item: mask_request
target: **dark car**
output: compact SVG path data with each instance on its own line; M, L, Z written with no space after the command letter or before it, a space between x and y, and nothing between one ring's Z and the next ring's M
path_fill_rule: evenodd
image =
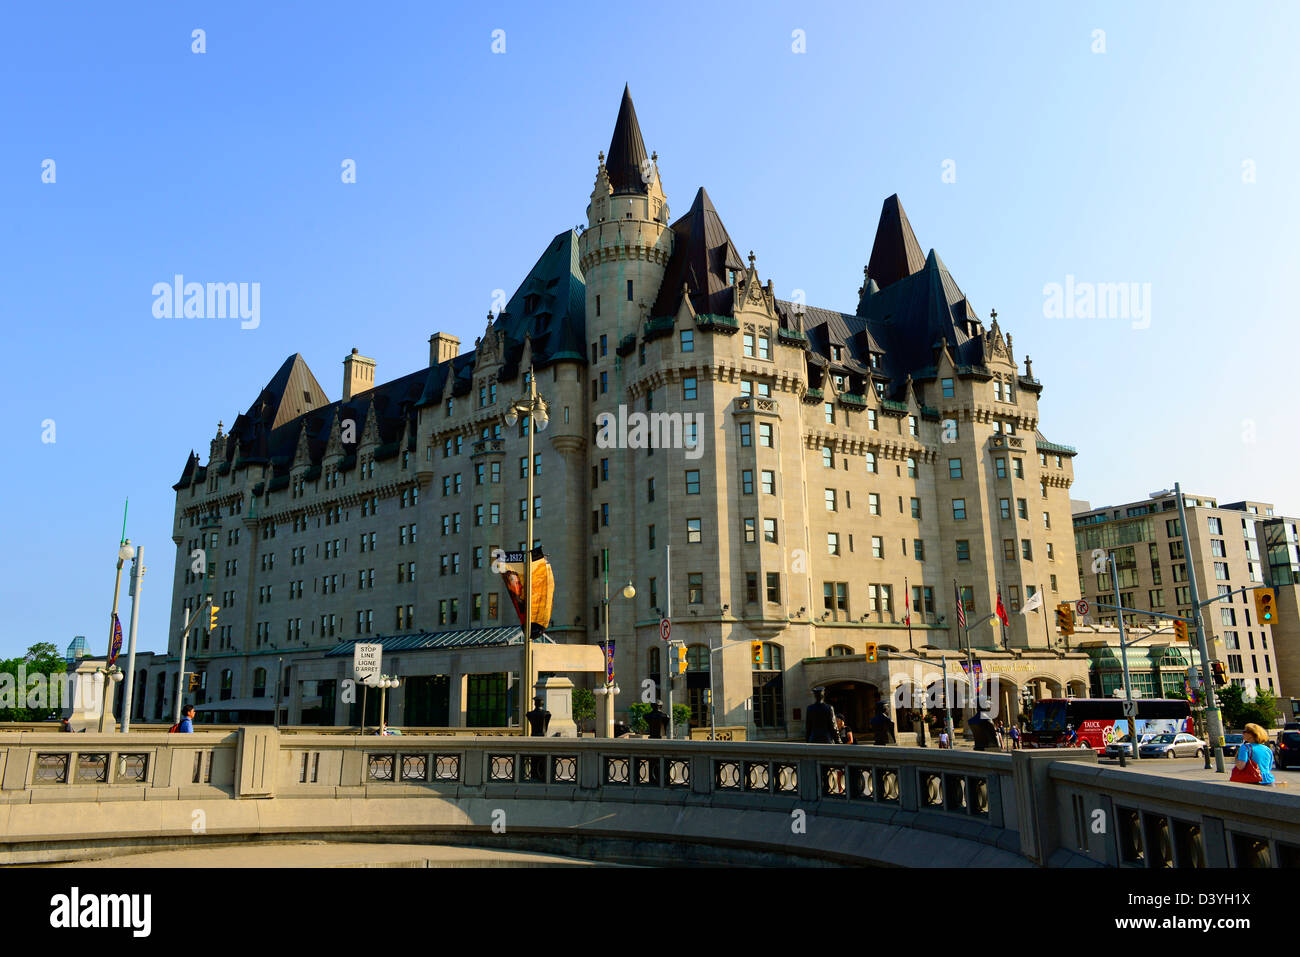
M1275 755L1277 766L1281 769L1300 766L1300 731L1290 730L1283 730L1278 736Z

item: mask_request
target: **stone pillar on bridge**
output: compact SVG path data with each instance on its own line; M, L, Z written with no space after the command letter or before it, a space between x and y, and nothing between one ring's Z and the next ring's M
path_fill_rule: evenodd
M552 714L547 733L549 737L577 737L577 726L573 719L572 700L574 684L569 677L552 675L537 682L534 687L534 697L542 696L545 700L544 708Z

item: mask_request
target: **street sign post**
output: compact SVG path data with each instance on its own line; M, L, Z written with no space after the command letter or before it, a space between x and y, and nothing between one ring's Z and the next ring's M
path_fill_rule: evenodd
M666 616L660 620L660 629L661 639L666 642L670 641L671 631L671 622Z
M1122 702L1123 716L1127 719L1137 718L1138 701L1134 700L1126 700Z
M1085 599L1081 598L1076 603L1076 611L1081 618L1088 615L1090 608L1089 602Z

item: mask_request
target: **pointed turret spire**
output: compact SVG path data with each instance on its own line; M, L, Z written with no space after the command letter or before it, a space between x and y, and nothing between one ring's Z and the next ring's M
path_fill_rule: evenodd
M866 275L875 280L879 288L883 289L897 280L918 272L923 266L926 258L923 253L897 195L893 194L884 201Z
M642 175L643 168L648 161L647 154L629 89L626 84L605 164L610 183L614 194L630 192L645 194L649 191Z

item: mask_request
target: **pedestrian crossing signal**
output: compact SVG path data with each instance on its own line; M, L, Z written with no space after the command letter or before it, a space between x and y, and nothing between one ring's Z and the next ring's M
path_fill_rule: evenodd
M877 643L867 643L865 646L865 655L867 663L876 663L878 659L877 652Z
M1189 635L1187 623L1183 621L1176 621L1173 626L1175 640L1179 642L1187 642L1189 639Z
M1257 615L1257 619L1260 624L1275 624L1275 591L1269 587L1254 590L1254 598Z

